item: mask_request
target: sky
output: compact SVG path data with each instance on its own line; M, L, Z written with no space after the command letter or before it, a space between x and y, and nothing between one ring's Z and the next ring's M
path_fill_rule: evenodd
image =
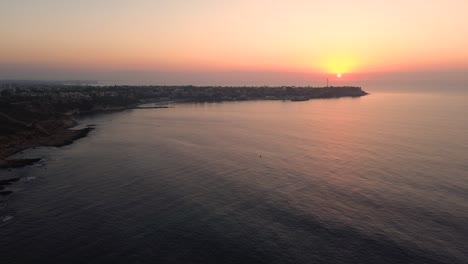
M404 0L385 1L381 0L325 1L301 0L278 1L274 0L243 0L233 1L211 0L17 0L0 0L0 79L140 79L167 84L193 83L209 84L211 77L214 84L261 83L272 84L282 82L305 83L342 73L344 79L356 81L383 78L408 78L408 73L414 73L414 78L463 79L468 72L468 0Z

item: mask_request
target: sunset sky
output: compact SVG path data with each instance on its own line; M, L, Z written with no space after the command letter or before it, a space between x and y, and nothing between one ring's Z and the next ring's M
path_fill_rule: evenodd
M110 73L122 72L147 75L154 72L184 75L182 79L165 79L160 82L197 82L198 74L217 73L218 77L229 82L229 72L244 73L254 78L256 73L276 73L281 72L315 76L343 74L343 78L376 73L394 74L404 72L468 73L468 0L427 1L417 0L406 1L400 0L389 1L377 0L330 1L294 0L287 1L261 0L222 1L218 0L172 0L168 1L146 0L18 0L12 1L0 0L0 78L110 78Z

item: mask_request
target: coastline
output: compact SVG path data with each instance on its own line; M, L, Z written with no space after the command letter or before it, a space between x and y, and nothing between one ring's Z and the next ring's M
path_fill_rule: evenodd
M91 127L87 127L82 129L76 130L72 130L69 128L61 129L50 135L44 137L38 136L34 138L24 140L16 145L3 151L0 156L0 169L5 169L18 168L30 165L32 165L42 159L38 158L16 159L10 157L20 152L29 149L39 147L60 147L72 144L72 143L77 140L85 137L95 128Z
M89 126L83 129L71 130L78 124L74 117L100 113L104 113L134 109L148 109L171 108L161 103L175 102L183 103L264 100L275 100L306 101L316 99L351 97L360 97L369 94L358 87L323 87L319 88L307 87L202 87L188 86L174 87L170 86L124 87L77 87L55 86L39 88L35 85L24 85L7 92L7 96L0 97L0 146L0 169L18 168L34 164L41 159L16 159L11 157L24 150L39 147L59 147L71 144L76 140L87 136L94 128ZM157 103L157 105L149 106L143 106L149 103ZM56 93L57 89L63 89L62 93Z
M32 93L25 95L11 95L7 97L0 97L0 170L5 172L0 178L0 225L11 223L14 218L14 212L9 211L8 202L16 192L16 185L28 180L13 170L14 169L33 165L41 160L41 157L21 158L16 158L15 155L22 151L39 147L60 147L72 144L77 140L85 137L96 128L94 124L78 129L80 117L98 114L105 114L129 110L154 109L163 109L172 108L171 103L203 103L264 100L269 101L284 100L293 102L320 99L364 96L368 94L359 87L329 88L258 88L259 94L255 94L257 88L249 88L232 90L228 88L201 88L201 92L194 88L186 88L196 94L188 96L182 91L169 97L155 96L150 93L152 88L144 89L133 95L126 93L127 90L114 92L110 90L107 94L95 96L92 92L88 92L91 96L80 95L80 99L70 96L59 96L47 94L39 96ZM253 96L246 96L243 92L251 92ZM82 87L76 89L82 92Z
M39 147L57 147L57 148L73 144L76 140L87 137L89 133L95 129L95 125L88 125L87 127L79 129L71 129L79 123L74 119L69 119L69 117L63 117L53 121L60 123L59 128L52 132L44 130L39 123L37 123L31 126L33 131L17 137L7 146L1 149L0 150L0 169L8 169L19 168L32 165L40 161L40 158L12 158L13 156L22 151ZM75 117L104 113L109 113L134 109L159 109L170 108L167 106L157 106L149 107L130 105L125 107L98 108L91 111L73 113ZM0 192L2 189L2 183L0 180Z

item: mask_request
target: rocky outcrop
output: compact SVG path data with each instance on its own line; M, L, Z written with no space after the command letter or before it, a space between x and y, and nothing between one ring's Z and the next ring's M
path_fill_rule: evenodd
M21 179L17 178L10 178L12 179L0 180L0 196L6 196L11 194L13 192L9 190L5 190L5 186L8 186L14 183L19 181Z
M36 158L32 159L12 159L0 160L0 168L4 168L2 169L9 168L17 168L26 166L31 165L41 160L40 158ZM3 181L0 181L0 186L2 185L1 182Z

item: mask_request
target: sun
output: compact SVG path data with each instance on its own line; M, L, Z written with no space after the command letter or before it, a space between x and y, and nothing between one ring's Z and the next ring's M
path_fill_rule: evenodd
M338 78L341 78L342 76L341 72L340 74L339 72L337 75Z

